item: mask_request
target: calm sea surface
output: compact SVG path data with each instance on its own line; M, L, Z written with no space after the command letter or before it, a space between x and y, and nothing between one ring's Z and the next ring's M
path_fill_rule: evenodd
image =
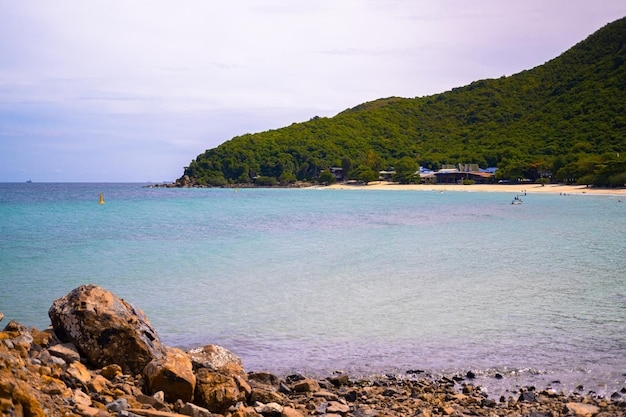
M47 311L53 301L81 284L99 284L142 309L167 345L185 348L213 343L226 347L242 358L247 371L265 370L283 375L296 371L321 376L341 369L355 376L423 370L434 374L476 372L479 383L492 394L522 384L570 390L579 385L606 396L626 385L626 204L611 196L527 194L522 205L511 205L512 193L298 189L151 189L135 184L34 184L0 184L0 308L6 319L41 328L49 326ZM99 192L103 193L106 205L98 205Z

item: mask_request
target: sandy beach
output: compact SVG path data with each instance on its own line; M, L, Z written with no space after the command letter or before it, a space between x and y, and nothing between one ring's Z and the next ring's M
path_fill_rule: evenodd
M532 194L533 193L546 193L576 195L586 194L601 195L611 195L626 196L626 188L595 188L582 185L569 185L551 184L543 186L539 184L475 184L471 185L449 184L401 184L383 181L378 181L364 185L349 183L340 183L331 185L327 188L335 189L356 190L386 190L435 191L439 192L446 191L487 192L522 193Z

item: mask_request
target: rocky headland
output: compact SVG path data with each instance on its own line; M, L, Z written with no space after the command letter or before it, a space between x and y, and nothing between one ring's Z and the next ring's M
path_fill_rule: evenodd
M49 311L52 326L42 331L11 320L0 334L0 410L3 416L137 416L162 417L177 416L274 417L326 416L330 417L427 416L441 415L458 416L626 416L626 388L606 399L592 394L556 392L551 390L536 391L533 387L522 388L514 397L491 399L469 378L434 378L417 374L409 378L382 376L353 380L348 374L337 373L321 379L295 374L283 378L264 372L247 373L238 357L220 346L209 345L186 351L164 345L142 310L96 285L85 285L54 301Z

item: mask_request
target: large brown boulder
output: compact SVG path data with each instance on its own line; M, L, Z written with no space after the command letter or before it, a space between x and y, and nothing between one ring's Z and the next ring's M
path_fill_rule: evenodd
M67 295L55 301L49 310L49 315L55 332L62 341L73 343L82 355L93 365L100 368L112 364L119 364L125 372L141 373L149 362L164 355L165 347L161 343L157 334L142 311L110 292L96 285L84 285L73 290Z
M240 358L221 346L215 345L208 345L187 351L193 364L197 380L194 398L195 403L215 413L225 414L229 407L246 400L252 390L247 382L247 377Z
M194 403L209 410L214 413L225 414L229 407L246 400L246 393L240 389L237 378L218 372L211 371L206 368L201 368L196 373L197 382L194 399Z
M193 372L192 363L189 357L181 349L167 347L165 355L160 358L153 359L145 368L143 373L148 386L149 391L152 393L163 391L167 402L173 403L180 399L184 402L188 402L192 401L196 382L196 378Z

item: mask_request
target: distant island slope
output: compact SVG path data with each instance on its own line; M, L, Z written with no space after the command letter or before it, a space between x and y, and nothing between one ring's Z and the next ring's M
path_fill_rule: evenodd
M558 57L544 64L508 77L481 80L437 95L412 98L391 97L361 104L329 118L313 117L308 121L269 131L238 136L200 154L191 162L177 182L177 186L224 186L240 184L254 184L258 186L288 185L300 182L328 184L336 181L357 180L365 183L377 180L381 171L393 173L392 181L408 183L424 181L418 169L434 171L460 164L482 170L493 167L491 181L524 179L534 182L620 187L626 185L626 17L602 28Z

